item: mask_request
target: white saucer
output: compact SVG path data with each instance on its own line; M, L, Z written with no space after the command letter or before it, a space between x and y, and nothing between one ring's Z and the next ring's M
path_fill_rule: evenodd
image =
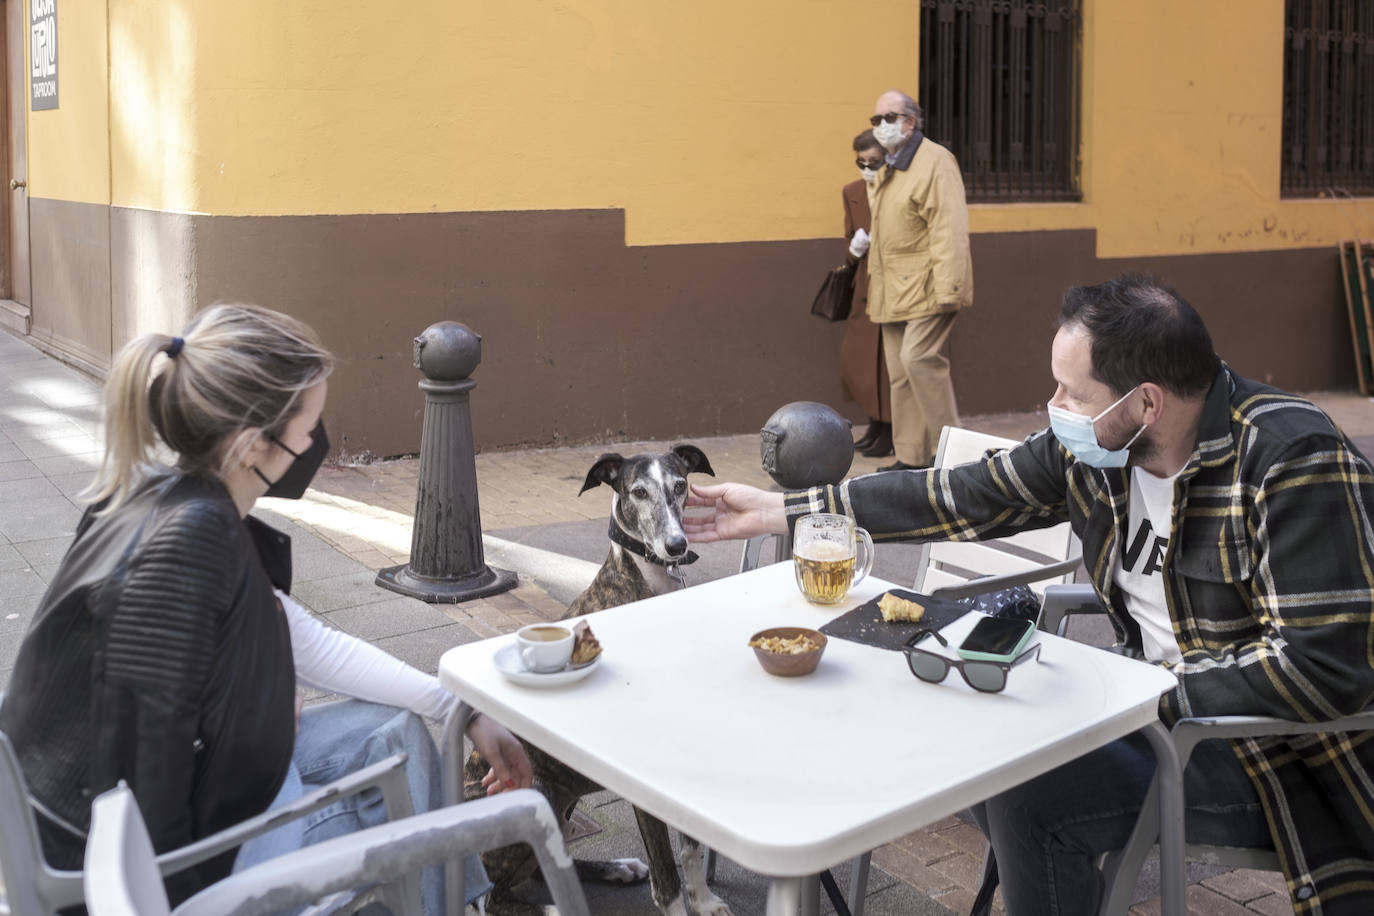
M549 673L538 673L527 670L522 664L515 643L509 643L496 651L493 657L493 664L501 673L514 683L534 687L551 687L574 683L586 677L599 667L602 659L601 655L596 656L591 662L579 667L569 667Z

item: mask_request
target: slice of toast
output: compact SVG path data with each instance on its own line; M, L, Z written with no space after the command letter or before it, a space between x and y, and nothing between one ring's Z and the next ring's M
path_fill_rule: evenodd
M889 592L883 594L877 604L885 622L919 622L925 614L925 607L917 602L904 599Z

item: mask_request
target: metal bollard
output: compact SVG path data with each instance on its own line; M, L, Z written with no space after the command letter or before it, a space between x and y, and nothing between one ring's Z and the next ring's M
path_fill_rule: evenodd
M800 401L787 404L773 413L760 431L760 450L762 467L773 479L780 489L804 489L824 484L838 484L848 472L852 464L854 452L850 422L829 406L815 402ZM775 560L791 559L792 553L791 535L767 535L749 539L741 569L757 566L761 544L769 538L773 538Z
M376 585L431 603L457 603L507 591L518 583L513 572L487 567L484 558L468 394L477 384L469 378L481 360L481 337L459 322L444 321L432 325L414 340L414 366L426 375L418 384L426 394L416 507L409 564L379 570Z

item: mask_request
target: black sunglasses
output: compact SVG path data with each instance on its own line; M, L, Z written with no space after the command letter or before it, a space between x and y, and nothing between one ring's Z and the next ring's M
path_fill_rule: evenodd
M906 654L908 665L913 675L919 679L931 683L938 683L944 680L951 667L956 667L968 685L976 690L984 692L999 692L1004 689L1010 669L1033 658L1038 660L1040 644L1036 643L1010 662L999 662L946 657L917 647L916 643L928 636L934 636L942 646L948 648L948 642L938 631L923 628L907 640L902 651Z
M903 112L889 112L880 115L876 114L869 119L871 125L875 127L884 121L889 124L894 123L900 119L909 116Z
M884 161L871 162L867 162L861 159L856 159L856 165L861 169L879 169L885 164Z

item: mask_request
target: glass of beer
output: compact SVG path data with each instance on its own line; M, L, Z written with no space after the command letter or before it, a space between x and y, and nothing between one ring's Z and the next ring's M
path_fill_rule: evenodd
M793 550L795 574L799 589L810 602L820 605L834 605L842 602L852 586L863 580L871 569L874 553L871 537L867 531L857 526L852 518L837 514L812 514L799 519L795 526ZM863 543L863 564L857 564L859 541Z

